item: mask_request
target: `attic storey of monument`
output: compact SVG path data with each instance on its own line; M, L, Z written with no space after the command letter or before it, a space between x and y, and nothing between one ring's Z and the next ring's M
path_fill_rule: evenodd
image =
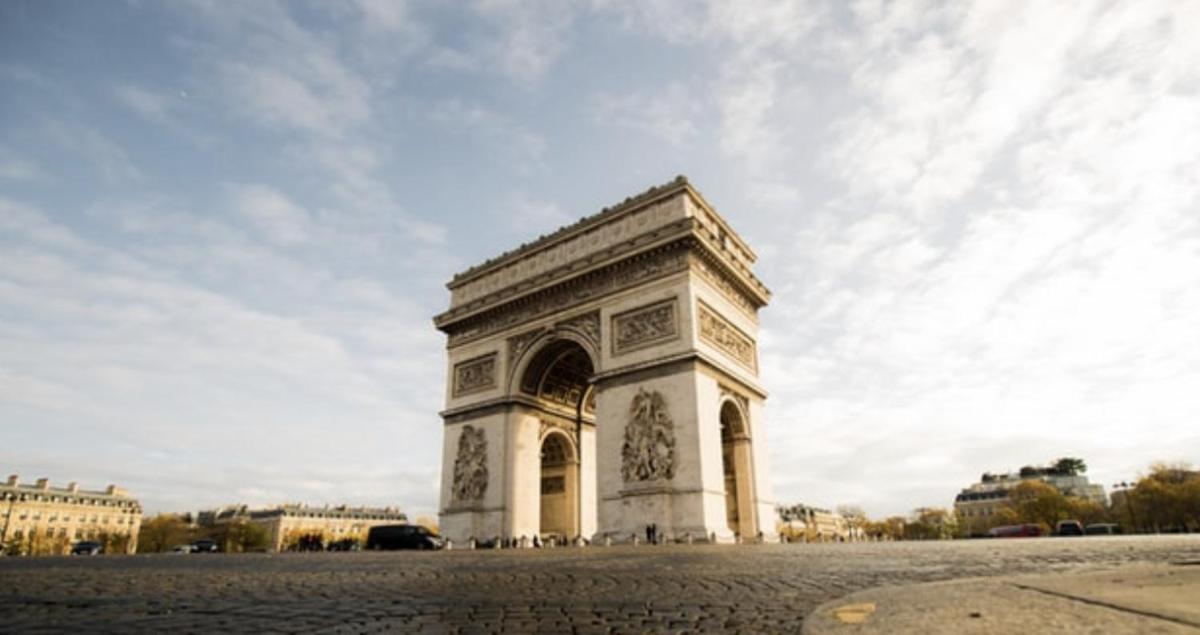
M450 282L451 306L433 321L447 336L448 363L441 493L441 529L451 539L542 537L627 540L653 522L664 538L733 541L736 535L773 534L763 414L766 393L759 384L757 362L758 311L767 304L771 294L751 271L757 256L685 178L679 177L455 276Z

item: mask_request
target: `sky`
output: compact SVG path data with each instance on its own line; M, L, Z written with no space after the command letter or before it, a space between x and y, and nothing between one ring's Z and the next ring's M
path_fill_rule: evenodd
M1132 480L1155 460L1200 463L1200 43L1200 2L843 2L836 0L689 2L645 0L435 2L363 0L357 2L5 0L0 12L0 471L96 489L113 482L133 490L149 512L192 510L237 502L397 505L413 514L437 513L446 345L430 318L448 307L452 274L683 173L760 255L756 272L775 294L761 315L760 350L774 499L830 507L859 504L873 517L950 504L980 474L1082 456L1095 483Z

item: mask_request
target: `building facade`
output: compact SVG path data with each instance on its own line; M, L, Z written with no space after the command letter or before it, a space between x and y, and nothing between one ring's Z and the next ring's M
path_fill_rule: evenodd
M779 534L791 542L844 542L862 540L864 536L863 528L856 526L842 515L834 511L802 504L777 508L779 523Z
M757 349L758 311L768 303L770 293L752 272L755 253L682 176L455 276L448 284L451 306L433 321L448 337L440 527L453 540L532 537L627 541L654 525L661 539L733 541L775 533L774 510L770 499L763 405L767 394L760 384Z
M1092 501L1102 505L1107 505L1107 496L1102 485L1090 483L1085 475L1059 472L1055 468L1025 467L1018 472L998 474L986 473L982 475L980 481L965 488L955 497L954 509L968 534L979 533L995 524L994 517L1002 511L1008 502L1010 491L1022 482L1033 480L1040 481L1052 486L1065 496L1070 496Z
M407 515L393 507L380 508L340 506L309 506L301 504L285 504L267 508L251 509L244 505L231 506L213 510L199 512L196 517L197 526L213 527L234 522L248 522L259 526L267 531L269 538L268 549L277 552L295 548L301 538L309 536L320 536L320 542L326 545L346 540L364 543L369 529L378 525L401 524L407 523Z
M110 484L104 491L81 490L77 483L71 482L65 488L51 487L47 478L38 479L34 484L20 483L18 475L11 475L0 488L0 500L3 504L0 532L0 545L7 554L51 555L68 553L72 543L81 540L95 540L104 543L108 553L134 553L142 520L142 504L122 488Z

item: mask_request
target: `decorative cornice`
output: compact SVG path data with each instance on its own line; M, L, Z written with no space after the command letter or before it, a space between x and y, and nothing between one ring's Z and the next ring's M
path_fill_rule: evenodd
M435 318L435 325L449 335L448 347L452 348L525 323L643 283L691 268L711 284L751 318L756 318L756 311L768 302L769 292L755 279L749 281L725 264L710 242L698 234L689 231L672 234L667 240L589 271L507 301L498 302L473 313L468 312L469 306L445 312Z
M681 192L690 190L699 198L685 176L680 175L671 181L651 188L637 195L629 197L615 206L603 208L599 213L584 217L575 223L562 227L550 234L541 236L532 242L523 244L516 248L455 275L446 288L452 289L500 268L522 256L542 249L608 221L629 211L672 196Z

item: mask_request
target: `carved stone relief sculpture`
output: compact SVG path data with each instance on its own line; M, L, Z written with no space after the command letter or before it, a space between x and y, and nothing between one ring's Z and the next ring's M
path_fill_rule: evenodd
M667 410L666 402L660 392L640 389L631 402L630 418L626 425L622 453L622 476L626 483L655 480L670 480L675 474L675 440L672 420Z
M457 396L491 388L496 387L496 353L483 357L465 361L455 365L453 394Z
M598 345L600 338L600 316L598 311L592 311L592 312L574 317L559 323L558 326L565 327L571 327L578 330L591 340L594 345Z
M725 319L701 302L698 307L700 334L701 339L711 344L751 370L756 371L755 345L753 341Z
M482 500L488 486L487 441L484 429L466 425L462 430L459 439L453 474L452 493L453 500L459 502L472 502Z
M675 338L678 334L677 317L677 299L671 299L644 307L641 307L613 316L612 321L613 345L613 355L619 355L625 352Z

